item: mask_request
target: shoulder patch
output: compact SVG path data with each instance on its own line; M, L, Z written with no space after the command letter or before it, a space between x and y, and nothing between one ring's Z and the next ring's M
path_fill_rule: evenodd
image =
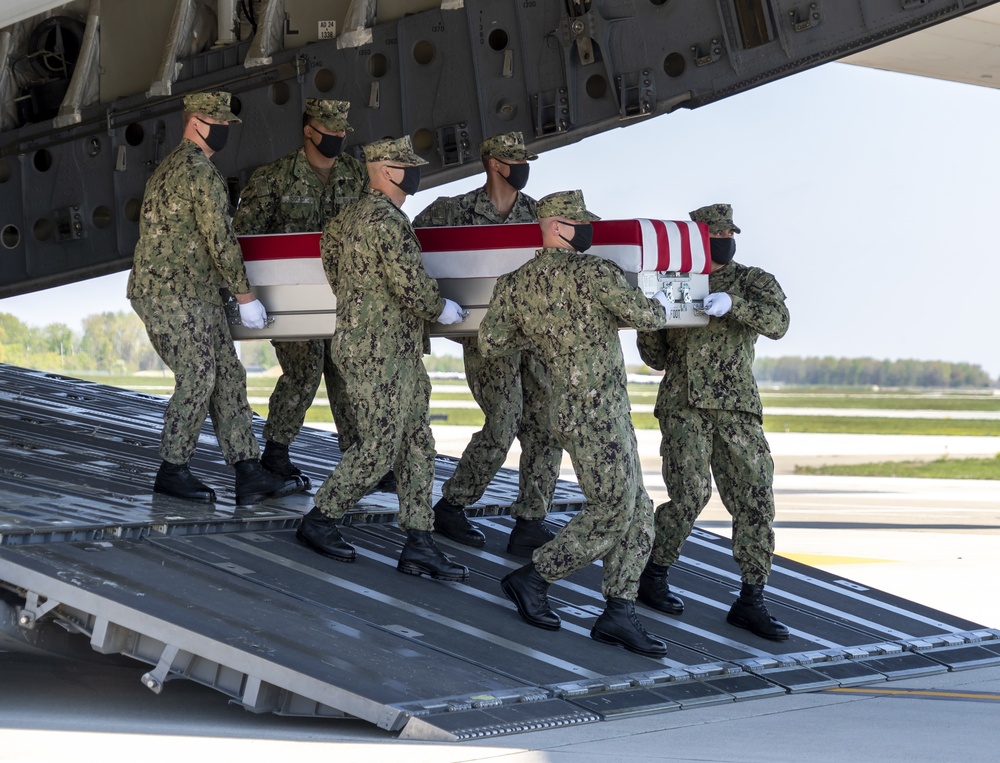
M773 275L759 267L754 266L747 268L742 280L743 289L769 293L777 293L783 301L785 299L785 295Z

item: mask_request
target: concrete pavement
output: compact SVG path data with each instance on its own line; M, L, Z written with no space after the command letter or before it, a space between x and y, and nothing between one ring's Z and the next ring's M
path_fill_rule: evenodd
M170 682L159 697L138 683L145 666L115 667L0 654L0 762L23 763L74 757L104 760L186 760L237 759L247 763L292 759L299 763L315 761L437 763L488 761L519 763L690 761L790 763L840 761L991 762L996 759L996 722L1000 715L1000 666L953 672L859 688L782 696L455 744L404 742L367 724L346 720L301 719L252 714L227 704L219 693L187 681ZM1000 628L1000 603L995 584L1000 574L1000 483L802 476L781 472L776 477L778 553L990 627ZM922 455L996 453L995 444L953 439L780 434L770 438L776 460L785 459ZM657 432L639 434L647 487L657 502L665 499L659 475ZM472 429L434 426L440 452L459 455ZM699 521L706 528L726 535L729 517L714 498Z

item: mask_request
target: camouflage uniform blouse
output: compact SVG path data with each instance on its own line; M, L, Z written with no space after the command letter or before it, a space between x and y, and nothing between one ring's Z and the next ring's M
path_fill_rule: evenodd
M239 235L321 231L326 221L359 198L368 182L366 165L346 153L339 156L331 169L329 179L325 187L306 159L304 147L299 149L256 170L242 193L240 204L234 219L234 227Z
M337 299L337 323L332 347L337 357L373 358L420 358L424 349L425 321L434 321L445 307L437 282L426 274L421 256L421 249L408 218L383 192L368 188L357 203L336 216L325 228L321 241L321 252L326 273Z
M625 366L618 337L619 321L647 332L667 326L665 309L629 284L619 266L600 257L549 247L538 250L534 258L517 270L499 278L479 332L480 351L487 357L529 347L551 370L555 422L559 431L565 431L579 421L629 414Z
M194 142L184 139L164 160L152 175L145 190L140 223L140 237L135 249L133 267L128 281L127 295L130 299L175 297L194 298L215 304L223 304L218 289L225 284L236 294L251 292L241 254L228 213L229 200L226 184L216 167Z
M762 409L757 387L753 376L754 346L759 334L779 340L789 327L789 316L784 293L773 276L761 269L732 262L712 273L709 278L709 292L727 292L732 298L732 309L720 318L712 317L705 327L678 328L652 333L639 333L637 343L642 360L652 368L666 370L660 385L654 412L687 407L749 412L761 417Z
M433 227L533 222L537 222L536 201L532 198L519 192L509 215L504 220L486 193L485 186L463 195L452 197L439 197L415 217L413 227Z

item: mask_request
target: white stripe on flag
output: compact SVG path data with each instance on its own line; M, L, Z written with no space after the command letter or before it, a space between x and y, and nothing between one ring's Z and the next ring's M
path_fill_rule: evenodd
M321 260L317 258L294 258L290 259L257 260L244 263L249 281L254 285L295 285L320 283L324 285L327 281Z
M658 255L657 235L651 220L639 217L638 221L640 225L642 250L641 270L645 271L656 270L659 253Z
M683 247L681 235L677 223L670 221L664 221L667 237L669 244L669 258L668 265L666 269L670 271L677 271L681 269L683 264Z
M700 230L695 222L679 223L688 226L689 239L691 243L691 273L703 273L706 268L708 258L708 254L703 242Z
M489 250L434 251L424 250L422 256L425 270L430 277L437 279L472 278L495 278L503 274L514 271L523 264L533 259L536 250L533 246L522 248L501 248Z

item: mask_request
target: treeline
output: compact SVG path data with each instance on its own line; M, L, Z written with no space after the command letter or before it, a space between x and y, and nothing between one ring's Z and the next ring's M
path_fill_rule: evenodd
M164 370L164 366L150 344L142 322L133 311L95 313L82 320L82 333L75 332L64 324L51 324L40 328L28 326L12 314L0 313L0 363L48 371L98 371L119 374ZM909 387L969 389L992 387L992 379L979 365L938 361L899 360L893 361L868 358L782 357L757 359L753 370L759 382L793 385ZM248 370L268 369L277 365L273 347L268 341L240 342L241 359ZM425 357L425 365L430 372L463 372L462 358L446 355Z
M162 371L166 368L150 344L143 323L133 311L89 315L82 321L83 333L75 332L64 324L51 324L41 328L29 326L13 315L0 312L0 363L47 371L98 371L121 375L149 371ZM239 343L240 357L245 367L251 370L269 369L277 365L274 347L269 341L252 341ZM458 373L464 372L463 358L447 356L427 356L424 361L428 371Z
M48 371L70 370L130 373L141 370L157 370L164 368L148 340L144 327L138 316L130 312L108 313L89 315L82 320L83 333L77 333L64 324L50 324L41 328L28 326L13 315L0 313L0 362Z
M163 371L165 367L150 343L141 319L132 311L95 313L82 320L82 334L63 324L50 324L40 328L29 326L13 315L0 312L0 362L7 364L48 371L98 371L116 374L129 374L147 371ZM270 342L249 342L243 344L243 363L249 367L269 368L277 363Z
M754 375L760 383L778 383L790 385L909 387L962 389L991 388L992 382L989 375L978 365L940 361L900 360L892 361L867 358L800 357L782 357L778 358L757 358L754 367Z

